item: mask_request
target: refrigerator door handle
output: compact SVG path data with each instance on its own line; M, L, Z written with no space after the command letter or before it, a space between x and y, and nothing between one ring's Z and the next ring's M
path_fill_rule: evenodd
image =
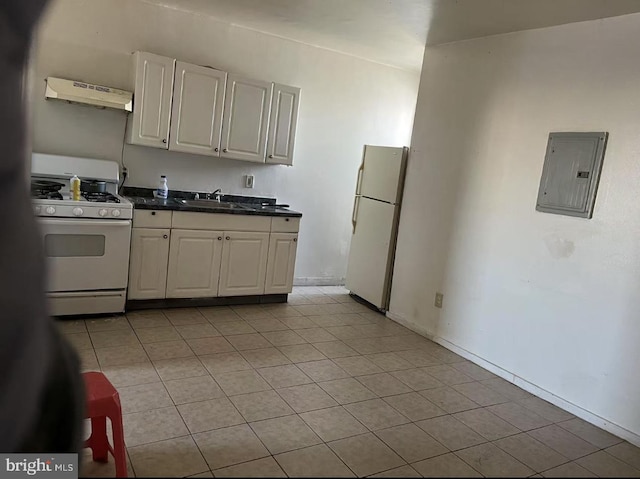
M361 190L362 176L364 168L364 159L358 170L357 177L356 191L355 195L359 195L361 194Z
M352 216L352 220L353 234L355 234L356 227L357 221L357 216L360 196L356 195L354 199L354 202Z

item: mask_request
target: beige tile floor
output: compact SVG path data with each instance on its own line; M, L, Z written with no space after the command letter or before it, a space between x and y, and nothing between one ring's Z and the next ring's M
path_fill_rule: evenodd
M470 362L353 301L342 287L296 287L287 304L141 311L108 318L58 321L59 327L80 352L84 371L102 370L120 391L130 474L142 476L211 477L362 476L385 477L505 476L520 477L640 477L640 449L522 390ZM90 451L85 450L83 476L109 476L114 474L113 461L105 465L90 462Z

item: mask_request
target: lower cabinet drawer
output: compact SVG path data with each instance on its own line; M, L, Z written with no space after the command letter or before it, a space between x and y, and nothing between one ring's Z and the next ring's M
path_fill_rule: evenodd
M294 217L271 217L271 232L294 233L298 233L299 229L300 218Z
M132 227L149 228L171 228L172 216L173 211L145 210L140 210L134 209L133 214Z
M244 231L269 232L271 224L271 218L267 216L255 216L235 214L225 214L190 212L181 212L177 211L173 213L172 224L172 228L196 230L229 231Z

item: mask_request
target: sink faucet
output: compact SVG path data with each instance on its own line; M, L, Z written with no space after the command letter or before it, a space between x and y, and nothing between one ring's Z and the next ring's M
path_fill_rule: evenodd
M207 193L206 196L207 199L212 199L212 197L216 197L214 198L219 202L220 202L222 193L220 187L213 192L211 193Z

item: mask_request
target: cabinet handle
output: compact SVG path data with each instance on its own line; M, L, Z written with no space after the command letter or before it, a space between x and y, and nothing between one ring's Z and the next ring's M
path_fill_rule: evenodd
M165 144L168 142L166 141L168 140L164 139L161 141Z
M293 238L293 242L297 242L297 238Z
M219 236L218 239L220 242L222 240L222 236Z
M164 239L168 239L168 235L166 234L164 234L163 237Z
M227 235L225 239L227 240L230 240L230 237L228 236Z
M274 157L271 153L269 156L269 158L273 158Z
M153 210L151 213L152 216L155 216L156 214L155 210L154 212Z
M213 149L215 150L213 151L218 152L219 150L219 148L217 147Z
M289 218L285 218L285 221L288 222L289 222Z
M229 151L225 148L223 150L223 152L227 153L225 152Z

